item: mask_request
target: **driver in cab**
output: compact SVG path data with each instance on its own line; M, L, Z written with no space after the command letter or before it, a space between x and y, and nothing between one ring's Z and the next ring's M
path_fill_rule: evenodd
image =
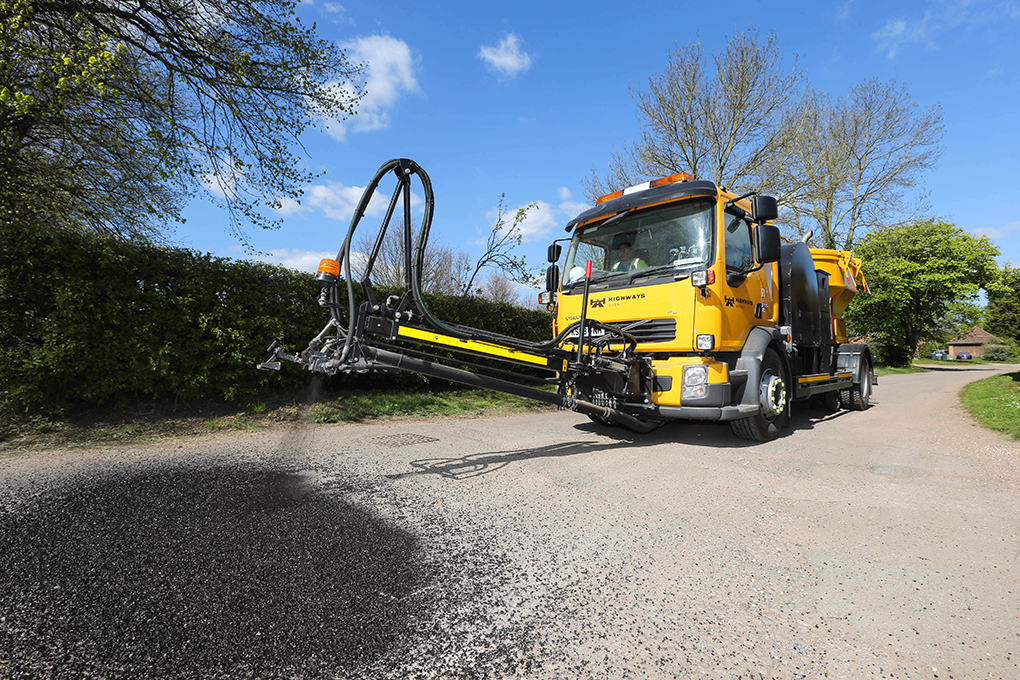
M633 232L617 234L613 239L614 263L610 269L615 272L624 271L630 271L636 269L648 268L648 264L635 253L633 249L633 245L635 240Z

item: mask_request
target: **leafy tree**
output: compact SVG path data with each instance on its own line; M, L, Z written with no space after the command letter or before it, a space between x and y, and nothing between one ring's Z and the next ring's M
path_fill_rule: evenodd
M126 237L153 235L179 217L187 197L205 189L228 210L231 230L244 242L243 222L271 226L259 207L297 196L313 175L302 170L292 150L302 130L317 121L349 116L361 92L352 85L359 71L334 44L321 40L295 16L295 0L152 0L138 4L101 0L0 0L0 208L10 220L19 212L44 213L49 224L111 233Z
M913 359L920 338L938 332L938 321L946 317L953 303L976 293L980 288L997 289L998 269L994 259L999 252L986 237L975 237L952 225L932 219L879 229L867 234L854 253L863 260L863 270L870 286L870 294L858 294L847 310L846 316L853 335L873 337L879 352L879 359L891 365L907 365Z
M649 179L684 171L735 189L771 190L778 187L774 181L793 130L794 112L807 82L796 64L785 70L775 34L771 30L763 41L755 28L733 36L724 50L707 59L700 41L672 50L664 73L649 77L647 89L632 92L642 130L640 141L611 156L608 173L601 178L593 168L586 182L586 195L593 201L597 196Z
M1015 268L1008 264L1002 270L1000 282L1002 286L997 290L989 291L985 330L1004 340L1011 340L1020 344L1020 268Z
M943 346L951 340L961 337L975 327L984 325L985 308L980 305L978 296L975 294L962 297L948 304L946 314L936 321L936 330L930 335L930 339L936 340Z

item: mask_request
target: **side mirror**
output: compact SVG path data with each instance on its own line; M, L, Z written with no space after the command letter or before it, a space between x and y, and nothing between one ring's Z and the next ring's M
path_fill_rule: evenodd
M757 223L761 224L765 222L775 220L778 216L778 208L776 198L769 196L757 195L753 197L752 206L753 220Z
M761 224L756 227L756 247L755 258L759 263L763 264L780 261L781 253L781 240L779 228L773 225Z
M557 243L553 243L548 247L547 256L547 261L551 263L557 262L561 254L561 245Z
M559 286L560 272L559 267L553 263L546 271L546 291L557 291Z

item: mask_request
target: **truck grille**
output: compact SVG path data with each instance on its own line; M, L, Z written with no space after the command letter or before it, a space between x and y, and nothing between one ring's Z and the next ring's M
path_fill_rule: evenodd
M626 332L635 337L638 343L650 343L667 342L675 340L676 334L676 319L652 319L641 321L637 320L620 322L613 322L612 325L625 330L630 326L635 326Z

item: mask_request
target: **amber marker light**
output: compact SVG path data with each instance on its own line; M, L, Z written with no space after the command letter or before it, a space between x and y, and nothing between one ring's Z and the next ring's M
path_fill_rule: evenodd
M624 195L624 190L620 190L598 197L595 203L597 205L613 199L618 198Z
M319 264L315 279L320 285L324 286L335 285L339 279L340 269L340 265L338 261L330 259L322 259Z
M661 186L678 182L693 181L694 178L689 173L681 172L650 181L650 187L654 187Z
M596 200L595 204L598 205L607 201L651 188L686 181L693 181L693 176L686 172L681 172L672 174L668 176L660 178L601 196Z

